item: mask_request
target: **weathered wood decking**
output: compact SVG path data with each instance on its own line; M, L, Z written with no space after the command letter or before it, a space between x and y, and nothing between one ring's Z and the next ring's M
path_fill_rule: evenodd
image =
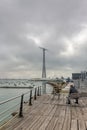
M53 101L52 99L52 95L47 95L39 96L37 100L35 101L34 102L32 106L28 106L28 104L26 104L25 109L23 114L24 116L23 118L19 118L17 117L7 123L4 127L0 128L0 130L87 130L87 98L80 99L79 101L79 105L74 105L76 104L72 103L73 105L71 106L67 105L66 102L66 97L63 93L60 98L60 100L57 99L57 95Z

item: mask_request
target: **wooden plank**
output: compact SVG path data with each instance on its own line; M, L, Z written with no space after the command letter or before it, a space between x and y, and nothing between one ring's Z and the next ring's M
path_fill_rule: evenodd
M63 104L66 104L67 98L66 99L67 95L66 94L62 94L63 102Z
M42 115L46 116L49 115L49 114L53 108L55 106L53 105L49 104L48 103L47 108L44 114Z
M39 114L43 116L48 107L48 104L44 104L44 107L43 108L39 110Z
M44 106L45 105L41 103L36 109L34 109L30 112L31 116L33 113L35 115L36 114L37 115Z
M56 104L50 112L49 116L55 116L56 111L57 107L57 106Z
M51 99L51 95L49 95L45 94L43 98L43 101L41 102L46 103L50 103Z
M13 129L15 125L16 124L20 124L20 123L22 120L22 118L18 119L19 118L13 118L13 119L7 122L7 123L0 127L0 130L13 130ZM14 119L14 123L13 121Z
M53 130L58 119L59 118L53 117L46 128L46 130Z
M64 98L65 98L62 93L61 95L61 99L60 97L59 105L64 105L65 103L64 104L65 100Z
M79 130L86 130L85 123L83 120L78 120L78 124Z
M71 130L78 130L77 121L78 120L72 120L71 123Z
M22 130L20 129L26 130L27 128L28 127L33 125L40 117L41 116L34 116L36 117L31 116L33 117L28 119L27 117L26 121L23 122L13 130Z
M41 107L37 110L36 115L38 114L39 115L43 115L46 110L47 110L48 106L49 105L45 104L47 105L43 104L42 107Z
M63 125L65 117L66 106L62 106L61 108L59 117L54 129L55 130L59 130L57 129L62 130Z
M47 116L47 117L41 126L38 130L45 130L49 123L52 118L52 116Z
M86 129L87 130L87 121L85 121L85 125Z
M65 118L63 125L63 129L61 130L70 130L70 126L71 120L69 116L67 115Z
M76 107L76 111L78 120L82 120L83 119L83 115L82 110L80 107Z
M63 117L60 117L59 120L57 120L54 130L62 130L64 119Z
M33 116L33 121L32 122L30 121L31 122L26 125L28 126L24 125L23 127L23 130L28 130L33 127L33 125L37 123L40 118L40 116L35 116L34 118Z
M77 119L76 107L71 107L71 114L72 120Z
M31 126L27 127L27 129L25 130L38 130L39 128L42 124L46 118L45 116L41 116L37 121L37 122L30 127Z
M59 118L60 110L61 110L61 106L56 105L56 109L54 115L55 117Z
M72 108L67 106L66 109L65 118L63 126L63 130L70 130L71 119L71 115L70 108Z

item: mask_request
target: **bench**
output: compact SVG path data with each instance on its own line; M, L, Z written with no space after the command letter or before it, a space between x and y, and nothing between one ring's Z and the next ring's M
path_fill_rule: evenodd
M70 96L67 97L67 103L69 98L69 100L73 99L77 99L78 97L78 99L83 97L87 97L87 92L80 92L78 93L71 93Z
M70 94L70 98L72 99L84 97L87 97L87 92L83 92L79 93L74 93Z
M80 93L71 93L69 97L71 98L69 99L75 99L80 97Z

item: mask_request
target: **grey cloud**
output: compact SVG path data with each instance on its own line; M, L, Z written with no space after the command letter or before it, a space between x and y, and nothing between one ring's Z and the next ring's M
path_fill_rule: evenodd
M73 38L79 34L85 27L81 26L83 25L87 25L87 8L86 10L87 5L87 1L86 0L80 1L82 0L72 0L74 1L68 0L36 0L38 1L32 0L11 0L5 1L7 0L1 0L0 3L0 63L0 68L1 74L4 73L4 78L5 76L5 71L7 77L7 72L9 73L11 72L14 78L15 73L20 76L22 71L29 72L32 78L32 72L35 77L34 71L38 71L38 77L42 76L41 75L42 63L42 50L41 50L37 47L40 46L48 48L48 52L46 52L46 60L47 70L48 70L50 74L54 71L59 72L60 70L62 74L63 73L67 71L71 77L71 73L75 71L79 71L86 68L86 64L87 62L86 57L87 53L86 51L87 47L86 40L81 44L78 44L73 41ZM70 45L72 44L74 50L74 54L62 55L61 54L61 53L66 52L69 45ZM34 38L39 39L39 43L37 46L37 44ZM69 40L68 44L65 39ZM26 73L24 73L24 77L26 77Z

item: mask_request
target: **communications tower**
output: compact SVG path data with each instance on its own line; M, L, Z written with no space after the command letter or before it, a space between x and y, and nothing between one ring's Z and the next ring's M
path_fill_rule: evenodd
M47 51L47 49L42 47L38 47L41 49L42 49L43 53L43 58L42 71L42 78L46 78L46 71L45 58L45 51Z

